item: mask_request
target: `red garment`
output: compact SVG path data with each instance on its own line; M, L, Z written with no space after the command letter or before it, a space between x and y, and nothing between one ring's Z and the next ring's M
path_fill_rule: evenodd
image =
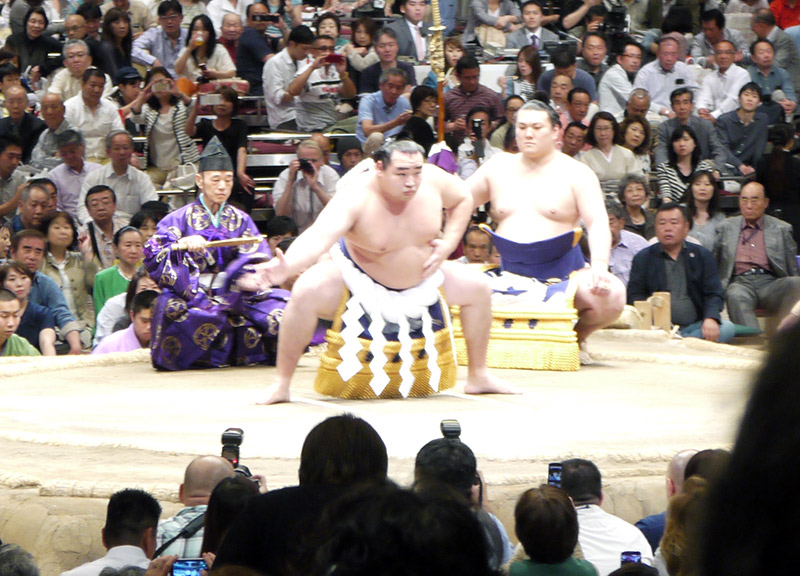
M220 37L217 41L223 45L227 50L234 64L236 64L237 49L238 41L230 41Z
M769 6L775 17L779 28L784 29L794 26L800 25L800 1L794 7L790 7L786 2L786 0L774 0Z

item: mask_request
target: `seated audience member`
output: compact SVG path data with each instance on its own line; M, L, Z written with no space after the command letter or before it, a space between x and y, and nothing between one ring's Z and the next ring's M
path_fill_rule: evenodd
M140 0L112 0L101 5L101 11L105 14L113 8L123 9L129 15L131 22L131 28L134 38L138 38L147 30L155 26L153 15L148 5Z
M234 520L244 509L248 501L259 494L258 484L239 474L221 480L213 490L208 501L207 509L204 515L205 518L201 549L203 554L209 553L216 554L230 527Z
M188 79L195 82L201 79L206 80L213 80L231 78L236 75L236 67L226 48L218 42L216 31L209 17L204 14L199 14L192 19L185 42L185 47L179 55L174 65L176 76Z
M663 537L657 554L659 559L664 565L668 574L687 574L696 573L699 563L699 555L697 540L698 528L705 519L707 496L710 488L709 482L698 476L686 477L682 491L669 500L668 513Z
M125 226L127 220L116 215L116 196L113 190L105 185L100 184L90 188L86 193L83 204L89 214L89 221L85 223L85 231L100 269L105 269L112 266L115 259L113 247L113 238L117 231Z
M139 230L142 235L143 246L156 233L157 225L161 218L155 211L144 208L132 216L130 220L129 225Z
M492 244L490 236L483 230L479 227L470 225L468 228L462 240L462 246L463 256L459 257L456 261L462 263L466 263L485 264L489 261Z
M58 134L56 141L58 154L62 162L47 173L47 177L55 183L58 197L57 209L66 212L74 219L78 220L81 191L84 180L89 173L102 168L100 164L89 162L84 159L85 145L85 140L80 132L72 129L68 129Z
M54 281L39 271L42 267L46 246L45 237L40 231L27 229L17 233L12 237L10 254L11 258L23 264L34 275L29 298L30 302L43 306L53 312L60 337L69 344L69 354L82 354L82 347L80 336L80 325L75 319L68 307L63 294Z
M40 134L37 141L32 150L29 164L38 169L53 169L61 163L58 151L58 136L66 130L75 130L65 118L65 109L61 98L56 94L46 94L41 98L40 113L46 127Z
M113 240L114 254L116 258L117 264L101 271L96 275L93 293L95 311L99 313L108 299L118 294L125 293L132 278L135 273L142 258L142 235L137 229L130 226L126 226L117 231L114 235Z
M531 46L538 51L543 51L545 42L557 42L559 39L557 35L549 30L542 27L542 21L544 16L542 4L540 0L528 0L521 5L521 14L523 26L513 32L509 33L506 39L506 48L511 49L522 49L528 46Z
M54 315L52 311L45 307L29 301L30 293L34 277L34 273L30 271L22 264L13 260L0 267L0 287L13 293L19 301L19 322L14 331L26 340L44 356L56 356L55 344L56 338Z
M562 4L561 12L562 16L560 22L563 29L567 30L570 34L576 38L580 38L586 32L597 31L602 29L608 10L605 5L585 2L583 3L577 0L572 0Z
M341 99L348 99L356 97L356 88L347 71L346 61L331 63L327 58L334 54L334 39L329 36L317 36L313 42L309 60L301 64L296 75L286 90L294 96L297 115L297 125L300 130L306 132L325 131L331 128L340 118L336 106Z
M739 109L721 115L717 121L716 126L720 141L727 153L727 163L735 167L738 174L745 175L754 174L756 163L762 156L767 143L768 129L768 119L766 115L758 110L761 100L761 90L757 83L749 82L742 87L739 92Z
M616 143L633 152L635 158L646 174L650 172L651 166L650 150L651 138L650 123L640 116L633 116L629 115L620 123L618 139Z
M110 163L86 175L82 184L78 208L79 218L83 224L87 223L90 217L86 201L88 191L95 186L102 184L114 190L118 218L129 220L133 214L139 211L145 202L158 200L158 195L152 182L146 173L131 165L131 161L133 153L133 140L129 133L121 129L112 131L105 138L106 148Z
M345 174L363 160L364 156L361 145L357 138L349 136L337 139L336 152L339 164L331 166L336 170L340 177Z
M105 65L98 67L114 78L119 70L133 65L132 57L133 41L133 35L130 16L123 9L114 7L106 12L103 19L102 47L106 53Z
M656 236L659 241L634 256L627 292L628 304L645 300L655 292L668 291L671 296L671 322L680 327L680 336L699 338L714 342L729 342L735 336L735 328L728 320L722 320L720 314L724 305L723 292L713 255L710 251L696 244L685 242L692 224L685 207L667 201L659 207L656 214Z
M616 57L616 63L605 72L597 88L600 109L611 113L616 116L623 113L633 89L633 80L642 64L642 47L631 38L625 42L621 48L621 52Z
M56 212L43 219L41 228L47 239L47 253L40 271L52 279L63 293L71 313L82 326L81 337L84 347L89 347L95 324L95 315L93 309L88 305L98 267L88 237L78 244L78 232L72 217L64 212ZM81 251L74 251L77 247Z
M86 141L86 154L89 160L95 159L106 160L106 150L103 144L107 135L113 131L123 131L124 127L117 106L103 96L106 81L104 73L95 68L90 68L84 73L81 93L71 98L65 102L65 117L75 129L82 133Z
M335 170L323 163L323 151L317 142L306 140L298 145L297 156L279 176L273 190L273 203L276 215L289 216L296 222L301 233L312 224L333 195L339 178Z
M509 127L513 125L516 113L526 101L520 96L509 96L505 101L505 111L503 123L494 130L491 135L489 140L491 145L495 148L503 149L503 143L509 130Z
M22 162L26 164L29 160L40 135L46 128L45 123L30 113L26 111L28 107L27 92L22 86L11 86L5 90L5 105L8 115L0 120L0 136L14 135L20 139L23 149Z
M363 69L359 75L358 94L374 93L379 89L380 81L385 71L398 68L404 70L406 82L403 88L404 93L409 92L417 84L413 66L408 62L398 61L398 44L397 35L393 29L383 27L377 34L375 41L375 48L379 61Z
M458 86L445 93L445 133L452 133L452 137L455 142L462 142L466 132L466 115L473 107L484 107L492 110L491 119L494 127L503 117L505 112L502 101L496 92L486 86L480 84L480 66L476 59L470 56L464 56L457 62L455 75L459 82Z
M699 150L700 160L712 160L715 168L721 172L725 172L727 156L725 147L720 143L718 134L712 122L691 114L694 110L694 96L691 90L685 87L679 87L670 94L670 102L675 117L663 120L658 126L657 133L657 141L654 152L654 163L656 167L669 160L669 149L672 136L676 129L681 126L692 127Z
M57 94L63 102L81 93L83 75L92 64L92 57L87 44L82 40L68 40L64 45L62 53L64 67L56 73L47 89L47 93ZM111 79L106 73L103 97L108 96L113 88Z
M266 232L268 244L273 254L276 254L276 249L281 242L286 239L298 236L298 229L296 224L289 216L282 216L274 215L267 223L266 228Z
M22 85L21 83L19 69L13 64L9 63L0 64L0 117L4 117L8 115L8 111L5 107L5 92L10 86Z
M550 99L549 105L561 116L566 113L567 107L567 99L568 95L573 88L572 78L564 74L558 74L551 80L549 93Z
M618 198L620 203L625 209L625 222L624 229L634 233L648 240L655 236L655 214L646 207L649 202L647 182L643 175L635 174L628 174L621 180L618 190Z
M144 348L149 348L151 336L151 328L153 307L159 293L155 291L145 291L136 295L133 300L130 312L131 323L128 328L116 332L108 336L92 351L93 355L121 352L127 352Z
M430 34L428 23L424 22L426 7L424 0L400 0L399 7L402 17L398 18L387 24L386 28L394 31L397 37L398 49L398 55L412 60L418 63L427 62L428 40Z
M755 312L755 308L763 308L781 318L800 297L800 280L796 258L797 246L792 236L792 228L790 224L765 214L769 201L764 192L764 187L755 181L744 185L739 195L740 216L731 217L719 225L714 250L725 295L728 313L732 322L758 329L759 325Z
M217 486L224 480L233 478L237 476L233 467L229 461L219 456L201 456L193 459L185 469L183 481L179 488L179 499L184 507L174 516L160 521L157 536L157 545L161 555L177 555L181 558L200 558L203 551L202 544L204 537L204 522L197 519L205 517L210 497ZM134 302L142 294L151 294L150 290L135 295ZM167 547L161 550L164 545L172 541ZM257 493L257 484L249 482L254 485Z
M656 126L662 121L662 117L650 111L650 97L646 90L639 88L632 90L623 110L614 116L620 122L629 116L635 116L644 117L650 123L652 127Z
M734 49L735 61L741 61L749 56L749 51L745 39L739 31L725 26L726 22L725 17L719 9L713 8L704 11L700 17L702 32L694 37L690 50L690 55L695 64L711 69L718 65L716 50L719 43L726 40Z
M15 52L18 56L19 61L17 66L19 70L27 71L28 81L33 87L39 87L41 81L59 66L48 59L48 54L61 52L61 44L52 36L52 32L46 33L49 21L43 5L30 7L25 14L21 29L13 32L6 40L5 46ZM19 5L13 6L14 10L28 4L22 1Z
M298 64L307 58L314 41L314 33L306 26L298 26L290 32L286 47L273 57L268 59L264 66L262 80L266 103L269 125L274 130L297 130L296 118L295 95L289 91L289 87L296 77Z
M390 68L382 72L379 91L363 96L359 102L358 119L356 130L356 136L363 145L373 133L381 133L385 138L400 133L412 114L410 104L402 93L407 81L406 73L399 68Z
M667 467L666 478L666 491L667 501L677 494L681 492L685 477L685 469L688 462L698 451L690 449L678 452L670 461ZM664 532L666 520L666 511L656 514L648 516L636 522L635 526L640 529L647 539L654 553L656 552Z
M715 65L713 69L704 76L697 99L697 111L700 118L714 122L723 114L727 112L735 111L739 105L738 96L741 87L751 81L749 73L743 68L734 63L737 51L733 43L727 40L717 42L714 49Z
M594 79L595 85L598 89L603 76L609 67L606 62L608 53L606 37L600 31L593 31L585 34L582 40L582 47L581 51L582 59L578 64L578 67L589 74Z
M576 576L595 576L597 573L594 566L586 560L573 558L573 553L578 542L579 525L576 510L569 496L560 488L544 484L537 488L533 488L524 492L517 501L514 512L515 522L515 532L529 559L511 563L508 576L535 576L543 573Z
M307 534L309 526L318 522L324 507L356 484L380 484L386 481L388 458L385 445L378 434L366 421L348 414L328 418L313 428L305 439L300 457L299 485L271 491L253 498L233 522L217 553L214 563L214 570L227 566L241 566L257 570L265 574L282 574L304 556L297 543Z
M679 44L674 38L667 36L659 40L657 60L643 66L636 76L634 83L634 88L643 88L649 93L651 100L650 110L655 113L665 118L672 115L670 96L678 88L687 88L692 92L696 91L698 87L691 69L688 65L679 60Z
M653 556L649 545L641 532L632 525L600 508L603 498L601 473L593 462L582 459L572 459L562 462L562 487L572 499L577 511L579 530L578 540L585 559L594 565L600 576L606 576L619 566L621 552L626 551L640 551L642 562L652 566Z
M717 181L712 171L698 171L693 174L686 195L686 204L692 224L691 229L691 236L698 241L706 249L713 252L718 226L727 219L719 207L720 197Z
M6 224L0 226L0 260L6 260L8 257L11 241L11 231L10 227Z
M156 499L146 492L136 489L127 489L112 494L108 504L105 525L102 530L103 545L108 551L104 557L82 565L72 570L65 572L60 576L98 576L103 569L107 567L118 569L127 566L135 566L145 569L149 566L155 550L156 534L161 508Z
M132 62L148 68L157 67L164 67L169 71L171 76L175 75L175 63L179 54L184 48L188 32L181 24L183 17L181 3L177 0L165 0L159 4L157 9L159 26L148 30L143 34L134 40L132 51Z
M14 293L6 289L0 289L0 357L23 356L39 356L40 352L24 338L15 333L19 325L21 305L20 301ZM0 545L0 566L11 564L12 555L8 548L11 544ZM34 572L26 571L23 576L38 576L38 570ZM2 574L2 568L0 568L0 574ZM32 562L32 555L29 560ZM30 568L30 562L27 567Z
M132 135L137 136L141 134L141 125L134 120L132 107L139 105L139 96L142 91L142 78L138 71L132 67L122 67L117 70L114 76L116 87L107 98L118 106L120 115L124 117L124 125L126 130Z
M22 145L20 139L14 136L0 137L0 217L12 218L18 207L22 191L26 183L26 177L22 172L17 170L21 162L22 154Z
M774 52L774 64L787 72L791 79L796 94L800 92L800 53L795 39L798 31L794 29L792 37L780 27L777 26L775 16L771 10L764 8L756 11L753 15L751 29L758 39L767 39L773 44Z
M572 122L579 122L583 124L588 125L594 114L598 111L597 107L591 104L588 92L581 88L572 88L567 94L567 99L566 108L562 115L562 125L565 126Z
M537 86L538 89L546 92L550 92L550 85L553 79L559 75L567 75L572 81L574 88L582 88L589 93L591 101L598 101L597 90L594 79L591 75L577 67L576 55L570 49L560 49L554 53L551 59L554 68L543 73L540 77Z
M446 438L434 439L425 444L416 455L414 470L414 490L419 493L443 487L452 490L469 504L483 529L488 555L488 562L491 569L496 570L502 565L508 563L513 553L513 549L504 527L496 517L483 508L484 502L478 501L475 488L483 485L477 467L477 460L472 450L458 438ZM483 489L479 487L478 492L483 493Z
M487 136L491 129L490 110L482 108L473 108L467 115L466 120L468 140L459 146L457 158L458 168L458 174L462 179L466 179L474 173L482 163L501 151L491 146Z
M586 137L588 129L585 125L574 121L566 126L564 133L561 152L577 159L579 154L583 151L586 143Z
M223 18L221 31L218 40L221 45L226 49L234 65L236 65L236 60L239 40L243 31L242 18L237 14L226 14ZM198 1L195 5L202 6L202 2Z
M128 287L127 293L119 294L107 300L102 310L97 313L94 343L95 346L107 336L118 330L123 329L129 325L130 319L130 311L133 299L138 293L150 290L160 291L159 287L148 275L146 270L142 265L136 272Z
M763 95L770 97L768 101L762 102L761 108L767 115L771 124L781 121L785 118L791 118L797 106L797 95L790 76L786 70L774 64L775 52L773 43L766 39L754 41L751 47L751 54L753 62L747 69L753 82L757 83L760 87Z
M629 280L631 267L634 256L640 251L648 246L648 242L641 236L624 229L625 223L625 210L622 205L613 198L608 198L606 202L606 209L608 213L609 225L611 232L611 249L609 261L609 270L627 286Z
M144 115L145 138L144 149L140 168L145 171L154 185L163 185L169 172L180 166L199 161L199 154L196 144L187 134L186 129L188 114L187 106L191 104L191 98L178 91L174 80L166 69L162 67L150 68L145 78L145 89L140 93L137 103L132 106L132 111ZM125 174L119 158L120 168L118 175ZM138 211L138 206L136 210L128 211L130 215ZM118 195L122 198L120 190L115 186ZM124 167L129 169L129 158ZM124 141L126 137L120 136L120 142Z
M50 200L49 192L44 186L28 183L23 189L20 198L19 213L14 216L10 223L12 233L16 233L28 229L34 229L38 230L47 211Z
M674 130L669 141L668 152L668 160L659 164L656 170L659 194L662 202L683 202L691 177L695 172L715 169L713 164L708 160L701 160L701 152L697 136L693 129L687 125L682 125Z
M412 111L412 115L404 125L401 134L408 137L418 143L424 148L426 157L436 140L433 129L428 120L436 115L437 103L437 91L428 86L423 85L415 87L410 96L410 103Z
M264 92L262 77L264 65L274 54L266 34L269 24L268 18L270 13L269 7L265 3L257 2L248 5L246 12L246 24L239 39L236 55L237 76L247 80L250 86L249 95L256 96L262 96Z
M99 43L102 40L100 32L102 25L103 14L99 5L93 2L84 2L77 7L75 13L83 17L85 24L85 38Z
M800 239L800 196L797 185L800 180L800 160L790 152L795 145L795 134L794 125L782 123L775 126L769 130L769 140L772 145L772 149L770 153L761 157L756 166L756 180L764 186L766 197L770 199L769 212L773 215L793 225L794 233L794 238L796 242Z
M57 189L55 183L47 177L37 177L28 181L29 185L35 185L40 186L46 190L48 194L48 203L43 217L54 214L57 209Z
M620 180L628 174L643 174L642 168L636 160L633 152L615 143L618 139L619 128L617 122L609 112L598 112L593 118L588 130L587 141L593 148L584 152L578 159L594 171L601 183L612 180Z
M512 72L512 76L503 76L498 79L498 83L501 89L502 96L507 102L507 97L514 96L522 97L523 102L533 98L537 90L536 86L539 78L542 73L542 67L539 52L532 46L526 46L519 51L517 56L516 67L509 65L507 70Z
M491 29L507 34L514 30L516 24L520 22L520 8L516 2L505 0L499 0L490 6L489 0L472 0L469 4L469 12L466 27L462 39L464 44L477 42L482 43ZM494 34L493 39L500 41L500 34Z

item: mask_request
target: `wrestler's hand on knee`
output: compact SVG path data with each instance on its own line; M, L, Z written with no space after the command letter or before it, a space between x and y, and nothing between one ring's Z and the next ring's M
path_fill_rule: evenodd
M203 252L206 248L207 240L201 236L197 235L182 237L178 242L178 246L182 249L191 252Z
M253 273L242 275L237 281L237 285L244 290L253 291L279 285L286 281L289 276L289 267L284 257L283 253L280 249L276 249L276 256L268 261L253 265Z
M612 277L610 273L599 268L592 268L592 272L590 293L600 296L606 296L610 293Z
M434 239L429 244L432 248L432 253L423 265L423 277L427 277L434 273L438 269L449 254L446 247L441 239Z

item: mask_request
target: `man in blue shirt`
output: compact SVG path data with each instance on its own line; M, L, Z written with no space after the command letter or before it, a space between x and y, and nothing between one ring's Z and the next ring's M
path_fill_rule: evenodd
M379 132L388 137L399 133L412 114L410 103L402 94L408 82L406 74L401 68L390 68L382 72L379 82L380 90L363 97L359 105L358 120L356 134L359 141L363 144L372 133Z
M751 53L754 64L747 68L753 81L759 85L762 91L763 99L761 109L767 114L770 124L782 121L784 116L791 117L797 105L797 97L790 76L785 70L773 64L775 53L774 47L771 41L764 39L755 41L751 47Z
M238 76L248 81L250 85L249 95L263 95L262 73L264 65L273 54L266 36L266 30L269 24L270 11L267 5L259 2L249 5L246 11L247 17L246 26L239 40L236 57L237 71Z
M132 58L133 62L149 68L160 66L165 67L173 77L177 76L174 69L175 62L186 43L187 29L181 26L183 17L181 3L177 0L166 0L158 5L158 11L159 27L149 29L134 41L132 49Z

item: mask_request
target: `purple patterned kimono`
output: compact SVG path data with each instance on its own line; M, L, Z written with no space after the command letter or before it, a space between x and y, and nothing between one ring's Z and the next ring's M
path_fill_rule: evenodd
M235 282L240 275L247 272L249 265L270 259L271 253L266 242L210 249L204 255L172 248L184 236L199 235L210 241L260 235L256 226L247 214L227 204L220 210L218 226L214 224L206 208L199 200L168 215L158 224L158 232L147 243L144 249L144 263L152 279L160 285L162 291L154 309L151 345L153 366L160 369L179 370L196 367L216 367L224 365L274 364L278 329L289 294L287 290L275 289L254 293L240 291Z

